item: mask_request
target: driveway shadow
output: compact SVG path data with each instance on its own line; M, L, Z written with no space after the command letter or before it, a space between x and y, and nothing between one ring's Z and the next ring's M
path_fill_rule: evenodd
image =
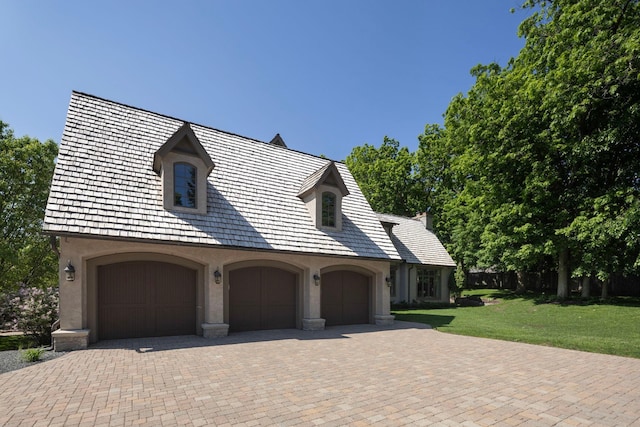
M296 329L283 329L241 332L230 333L227 337L213 338L205 338L194 335L163 337L151 337L110 340L106 340L90 345L89 350L112 349L123 349L135 351L139 353L155 352L190 348L211 347L283 340L320 340L349 339L350 335L364 333L373 333L381 331L411 329L432 329L429 325L404 321L397 321L391 326L381 326L369 324L336 326L328 327L321 331L307 331Z

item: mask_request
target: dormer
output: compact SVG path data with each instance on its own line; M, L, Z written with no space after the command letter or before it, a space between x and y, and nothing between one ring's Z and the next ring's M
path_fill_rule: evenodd
M315 226L319 229L331 231L342 231L342 198L350 194L339 172L337 167L333 161L329 162L306 178L301 187L298 196L305 203L313 221Z
M207 178L215 166L212 160L196 136L189 124L185 122L154 154L153 170L162 178L163 205L166 210L202 214L207 214Z

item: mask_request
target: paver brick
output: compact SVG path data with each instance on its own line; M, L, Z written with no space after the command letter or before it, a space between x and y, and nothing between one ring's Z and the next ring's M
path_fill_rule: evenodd
M522 426L579 425L612 426L640 424L640 360L515 343L444 334L417 324L398 322L392 327L361 325L329 328L311 334L300 330L245 332L209 341L196 336L104 341L80 351L17 371L0 374L0 424L9 426L30 425L294 425L503 425Z

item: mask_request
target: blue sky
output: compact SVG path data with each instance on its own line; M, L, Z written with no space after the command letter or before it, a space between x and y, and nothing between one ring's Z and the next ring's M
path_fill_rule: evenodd
M111 2L6 0L2 2L0 89L0 120L9 123L17 135L60 141L72 89L268 142L278 132L290 148L343 161L353 147L367 143L379 146L385 135L396 139L413 151L417 146L417 137L428 123L442 123L442 116L452 97L469 89L474 82L468 71L476 64L495 62L503 65L522 48L524 41L517 37L517 28L528 12L517 10L521 0L392 0L304 1L295 0L115 1Z

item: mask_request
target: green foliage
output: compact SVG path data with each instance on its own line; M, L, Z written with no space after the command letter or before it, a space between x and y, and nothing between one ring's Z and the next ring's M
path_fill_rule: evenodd
M496 290L478 290L464 294L481 296L487 304L481 307L411 310L397 310L393 312L397 320L418 322L429 324L442 332L551 346L593 352L640 358L640 330L636 327L640 321L640 299L636 298L614 299L604 302L595 299L573 304L546 303L546 296L535 294L518 295L514 293Z
M36 344L31 337L24 335L0 335L0 351L15 350L27 347L28 348Z
M355 147L345 160L347 165L373 209L379 212L411 216L421 210L420 203L416 200L412 173L413 167L413 157L406 147L400 147L398 141L385 137L382 145L378 148L368 144L361 146Z
M520 34L527 40L524 49L503 68L495 64L475 67L472 72L477 81L468 93L454 98L445 115L445 144L452 155L448 177L452 194L443 205L442 218L448 245L455 258L467 265L490 266L513 271L537 269L568 253L574 276L595 274L603 280L614 272L629 272L640 265L638 199L640 195L640 29L640 3L633 1L558 0L553 2L529 1L524 6L533 8L533 14L520 25Z
M26 362L36 362L40 360L45 350L42 348L31 348L24 350L20 350L20 354L22 359Z
M57 146L51 139L43 143L29 137L15 138L8 125L0 121L0 213L0 289L1 294L17 289L20 284L39 287L47 286L57 282L57 261L55 255L51 250L48 237L42 235L42 225L49 188L53 173L57 151Z
M454 282L451 291L454 298L460 297L465 287L466 283L466 275L462 265L458 263L456 270L454 274Z
M456 261L467 267L489 267L504 271L559 270L558 296L566 295L569 268L575 278L595 276L604 281L614 273L631 273L640 271L640 3L636 0L559 0L555 1L527 0L522 7L532 12L519 26L519 34L526 39L524 49L504 67L497 64L479 65L470 70L476 81L468 93L455 96L446 111L444 127L427 125L415 153L399 148L397 141L386 139L380 149L367 145L355 148L346 162L375 210L405 215L430 209L440 238Z

